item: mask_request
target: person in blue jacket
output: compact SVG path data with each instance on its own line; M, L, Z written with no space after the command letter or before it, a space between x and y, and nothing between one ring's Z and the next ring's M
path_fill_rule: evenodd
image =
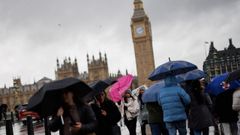
M190 96L179 86L175 77L171 76L164 79L165 83L165 87L160 89L158 96L158 102L160 106L161 104L163 111L163 117L164 121L166 124L166 128L168 129L169 135L176 135L177 129L180 135L185 135L187 134L186 125L186 121L187 117L185 109L185 107L189 105L191 101Z

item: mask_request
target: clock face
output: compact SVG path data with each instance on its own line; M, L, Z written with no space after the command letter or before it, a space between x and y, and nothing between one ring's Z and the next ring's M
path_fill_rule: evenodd
M136 29L136 33L138 36L143 35L144 31L144 27L142 26L137 26Z

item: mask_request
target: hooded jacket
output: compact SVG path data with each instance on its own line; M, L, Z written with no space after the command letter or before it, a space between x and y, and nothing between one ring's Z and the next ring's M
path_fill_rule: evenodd
M174 122L184 120L188 119L185 111L185 106L189 105L191 100L189 95L179 86L178 87L177 81L175 77L169 77L164 80L165 82L165 87L160 89L160 91L158 95L158 104L162 106L163 112L164 122Z

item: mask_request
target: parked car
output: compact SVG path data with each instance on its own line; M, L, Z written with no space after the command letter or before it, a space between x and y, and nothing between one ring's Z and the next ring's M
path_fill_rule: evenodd
M27 104L22 104L24 105L19 105L17 109L16 108L17 111L19 120L23 122L24 126L25 124L26 126L27 116L31 116L34 121L41 121L41 118L38 113L30 111L27 111L26 107L27 109Z

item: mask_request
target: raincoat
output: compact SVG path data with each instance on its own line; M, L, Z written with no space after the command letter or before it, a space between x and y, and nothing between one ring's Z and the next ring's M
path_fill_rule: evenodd
M187 116L185 110L185 106L189 105L191 100L190 101L190 97L179 85L178 87L177 81L175 77L169 77L164 80L165 82L165 87L161 88L158 97L158 104L162 106L163 112L164 122L173 122L177 121L186 120L187 118Z

